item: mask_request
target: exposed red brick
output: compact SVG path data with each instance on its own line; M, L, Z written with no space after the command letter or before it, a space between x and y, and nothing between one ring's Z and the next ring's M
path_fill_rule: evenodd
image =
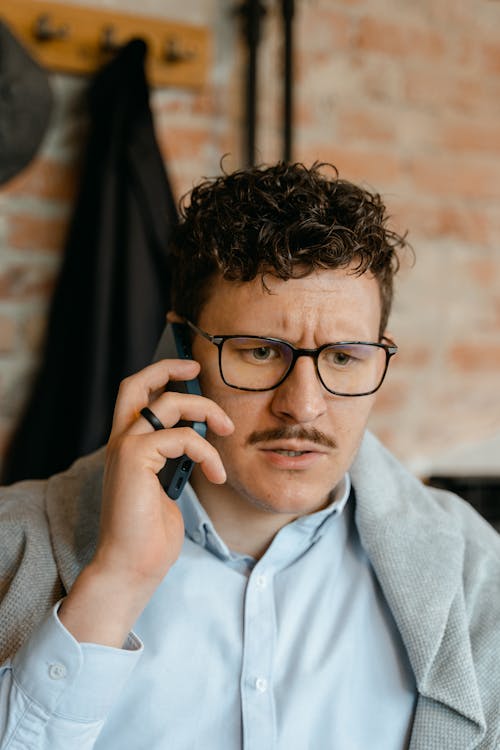
M351 70L354 74L353 89L364 101L367 109L371 102L380 103L391 106L393 115L397 117L401 104L402 94L404 86L403 81L405 67L396 65L390 57L370 55L366 57L360 50L353 58Z
M340 177L357 181L366 181L379 187L385 184L393 184L398 181L401 175L402 165L400 160L394 151L383 152L372 149L357 149L340 146L333 142L320 144L309 145L297 144L297 157L306 163L311 163L315 160L326 161L333 163L339 169Z
M223 164L225 169L229 171L240 166L239 155L239 142L238 135L233 128L232 130L222 132L217 135L214 144L217 154L224 156ZM200 171L199 169L196 181L198 181L200 176Z
M10 214L8 221L7 244L13 248L19 249L53 251L58 252L62 249L69 221L60 219L52 219L36 216L32 214Z
M339 51L347 50L351 47L354 22L349 14L331 6L316 8L314 13L301 12L301 5L298 3L297 34L297 45L298 64L302 67L316 64L320 58L324 59L324 55L338 55Z
M42 296L46 297L52 292L54 285L54 274L44 269L36 269L26 265L15 265L7 268L0 272L0 299L22 299Z
M431 363L434 354L432 346L420 344L413 341L408 342L402 341L400 344L400 349L398 353L391 362L391 369L398 368L399 371L410 368L414 369L425 367Z
M498 373L500 380L500 344L496 344L490 341L486 341L482 343L457 344L449 350L449 358L453 365L460 371L469 373L480 372L489 372L493 371Z
M471 66L475 65L479 62L481 54L479 37L471 36L470 33L459 33L455 35L456 55L456 60L458 64L465 66Z
M3 353L10 352L15 348L17 336L17 322L13 319L3 314L0 318L0 352Z
M472 280L477 281L480 286L485 287L493 287L498 290L500 282L500 258L473 258L468 263L468 270L471 275Z
M482 60L483 66L488 73L499 74L500 72L500 44L498 43L487 42L482 45L481 53L482 51Z
M215 114L217 109L217 104L215 95L213 91L207 90L199 93L195 96L192 97L190 109L190 113L195 116L211 116Z
M301 98L294 106L294 120L297 128L310 128L314 123L315 119L313 111L310 104Z
M194 92L187 95L184 91L182 95L176 97L170 96L153 98L152 103L152 107L154 114L156 120L167 117L171 118L179 115L189 117L193 115L198 116L211 116L215 113L216 107L216 101L215 92L208 87L201 91Z
M23 322L21 330L26 348L33 352L39 351L43 343L46 330L47 321L45 317L40 315L32 315Z
M408 384L401 382L393 382L389 373L386 381L377 393L376 404L378 413L393 413L401 410L408 398Z
M376 142L394 142L396 131L396 124L393 116L389 113L359 107L355 109L349 109L343 108L339 111L337 119L337 127L339 136L341 141L345 142L349 139L356 140L361 139Z
M500 130L498 121L492 118L491 120L481 120L477 119L470 122L450 125L443 127L439 139L441 147L449 151L457 151L461 153L471 152L488 153L500 153Z
M466 158L460 159L434 156L434 158L430 157L413 158L409 163L410 173L417 190L423 190L431 194L450 197L454 195L467 198L500 198L500 181L498 177L498 166L494 163L478 159Z
M152 103L152 107L156 120L167 115L172 116L181 113L186 114L189 109L189 105L187 101L183 99L173 99L172 98L157 100L153 99Z
M491 90L491 85L480 77L455 66L451 68L443 67L437 67L430 72L422 67L405 66L402 70L404 74L404 97L408 103L421 108L429 109L437 113L448 110L453 111L462 116L466 114L477 115L487 112L498 112L500 108L500 103Z
M492 300L492 303L495 315L497 327L497 330L500 330L500 296L494 296Z
M441 60L446 50L446 45L444 36L436 31L431 30L427 27L420 27L402 22L398 23L371 17L365 17L360 20L356 41L356 46L363 51L379 52L402 58L402 59L414 57L427 63L431 63Z
M203 155L204 149L211 144L211 134L207 128L166 127L156 134L158 139L161 152L167 160L174 159L181 159L186 157L197 158Z
M79 170L73 165L63 164L59 162L45 158L37 158L25 170L10 181L0 190L0 194L19 195L28 195L43 198L71 202L74 198L78 184L79 176Z
M413 237L436 238L455 238L463 242L487 245L499 232L499 223L494 214L486 209L476 208L464 202L463 206L449 204L444 201L435 201L421 200L417 195L414 201L402 201L394 198L391 204L392 223L397 230L404 231L409 228Z
M349 9L353 6L364 4L367 0L336 0L336 5L346 5ZM331 0L323 0L323 5L326 5L327 9L329 6L330 8ZM314 3L313 6L314 8Z

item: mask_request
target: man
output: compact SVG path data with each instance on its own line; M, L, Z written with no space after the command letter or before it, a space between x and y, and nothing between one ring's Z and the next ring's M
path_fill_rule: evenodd
M467 505L450 494L425 488L396 462L364 428L396 347L386 329L392 298L392 280L403 239L388 229L381 199L319 168L280 164L219 177L195 187L175 239L173 305L168 320L188 326L194 360L163 359L124 381L120 389L102 474L103 453L80 460L71 470L46 482L21 483L7 491L1 505L3 563L2 646L7 655L0 684L1 749L232 749L441 750L498 748L500 735L499 615L500 545L496 533ZM157 477L165 463L185 454L197 465L177 504L167 497ZM199 379L203 396L164 391L166 382ZM181 420L207 423L206 439L188 426L175 426Z

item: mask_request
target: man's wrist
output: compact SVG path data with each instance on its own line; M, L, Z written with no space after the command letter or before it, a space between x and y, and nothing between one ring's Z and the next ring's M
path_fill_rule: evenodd
M121 577L104 572L94 563L90 563L80 574L68 595L63 601L58 613L60 621L76 640L82 643L91 643L118 648L122 648L132 627L154 592L154 586L132 585Z

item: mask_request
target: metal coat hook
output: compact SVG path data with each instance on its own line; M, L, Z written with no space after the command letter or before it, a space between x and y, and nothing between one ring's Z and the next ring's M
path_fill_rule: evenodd
M164 60L168 63L176 63L187 62L193 59L197 55L193 49L183 49L182 45L178 39L174 37L170 37L167 41L164 48Z
M49 41L65 39L69 36L70 30L68 25L55 26L50 15L48 14L42 14L36 18L34 25L33 31L35 38L39 41Z
M115 27L111 26L107 26L103 28L101 33L99 45L102 52L107 53L114 53L118 51L122 45L116 40L116 31Z

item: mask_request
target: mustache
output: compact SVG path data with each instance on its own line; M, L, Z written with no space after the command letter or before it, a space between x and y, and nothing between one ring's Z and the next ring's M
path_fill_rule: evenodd
M338 446L330 437L316 428L295 427L290 427L285 426L259 431L255 431L251 433L247 440L247 445L252 445L263 442L281 440L291 440L296 439L316 443L325 447L334 449Z

